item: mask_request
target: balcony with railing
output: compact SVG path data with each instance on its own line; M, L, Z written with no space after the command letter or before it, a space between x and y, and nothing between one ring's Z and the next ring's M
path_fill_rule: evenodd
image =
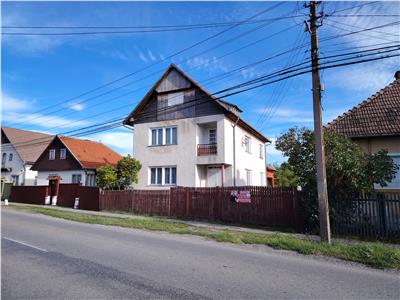
M197 156L203 156L216 155L217 153L217 144L215 143L211 144L198 144L197 147Z

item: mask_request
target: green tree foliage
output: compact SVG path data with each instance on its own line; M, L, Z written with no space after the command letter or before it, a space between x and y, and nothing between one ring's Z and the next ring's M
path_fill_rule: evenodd
M372 192L374 183L384 186L393 179L398 168L384 150L372 155L367 154L363 152L360 146L353 142L347 137L329 130L325 130L324 138L328 191L330 195L347 194L361 192ZM291 128L277 139L276 144L276 149L280 150L288 159L287 163L299 179L299 183L303 189L305 197L306 210L310 223L316 223L318 219L317 202L316 167L315 161L314 145L314 135L312 130L305 128L296 128Z
M299 185L299 179L294 172L293 168L288 164L284 163L279 166L274 166L276 170L275 175L275 186L288 187L295 187Z
M116 170L118 179L119 181L119 185L123 187L127 187L133 183L137 183L138 181L138 173L140 170L142 166L140 162L134 158L129 155L122 159L118 162Z
M115 189L117 186L117 175L116 170L113 166L109 165L105 165L107 166L103 166L96 169L96 178L97 186L98 186L103 189Z
M109 165L97 168L96 172L97 172L96 178L97 184L100 188L105 189L125 189L133 183L138 183L138 173L142 167L139 161L129 155L121 159L118 163L116 167Z

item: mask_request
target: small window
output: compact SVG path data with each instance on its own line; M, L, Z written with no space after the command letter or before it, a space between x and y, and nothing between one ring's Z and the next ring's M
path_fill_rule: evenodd
M2 166L4 166L6 162L7 156L6 152L5 154L4 152L2 155Z
M169 144L171 144L171 128L167 128L165 130L166 138L166 142L167 146Z
M259 156L262 160L264 157L264 147L261 143L259 146Z
M171 168L171 184L172 184L176 185L177 179L177 172L176 167L172 167L174 168Z
M49 160L55 160L55 149L50 149L49 152Z
M249 153L251 153L251 142L250 137L246 136L245 135L244 141L245 147L245 151Z
M151 168L151 172L150 181L151 184L156 184L156 168Z
M250 186L252 183L252 171L248 169L246 169L246 185Z
M66 148L62 148L61 150L60 148L60 159L66 159Z
M216 129L210 129L209 132L209 144L216 144L217 140L216 139Z
M163 143L163 129L161 128L156 131L158 131L157 136L157 145L162 145Z
M156 145L157 143L157 131L156 129L152 129L151 132L151 145Z
M72 174L72 183L79 184L77 183L81 183L81 178L82 178L81 174Z
M14 185L18 185L19 183L19 175L11 175L11 180L13 184Z
M165 168L165 172L164 176L165 180L164 178L164 183L167 185L169 185L171 181L171 174L170 170L172 169L169 168Z
M173 128L172 129L172 144L176 144L178 143L177 140L177 128L175 127Z
M158 185L161 185L162 183L162 168L157 168L157 179L156 181Z
M9 161L12 161L13 159L13 155L11 152L9 155Z
M184 103L184 93L182 92L178 92L176 93L169 93L167 97L168 97L168 106L172 106Z

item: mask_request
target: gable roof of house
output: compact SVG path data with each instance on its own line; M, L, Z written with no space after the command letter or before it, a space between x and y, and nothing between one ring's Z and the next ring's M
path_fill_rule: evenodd
M400 135L400 77L393 82L370 97L340 116L335 119L326 126L328 128L351 137L366 137L389 136L396 136Z
M135 108L122 123L127 124L133 124L135 118L137 118L149 102L158 85L167 77L170 72L174 70L176 71L189 81L196 87L202 91L208 96L215 100L216 103L222 108L225 113L227 117L236 122L241 127L249 132L264 142L269 142L269 139L267 138L246 122L241 118L237 114L243 111L236 105L216 97L212 94L205 88L192 78L186 73L174 64L171 64L168 68L156 83L152 87L144 97Z
M34 131L23 130L11 127L1 126L1 131L9 141L14 147L21 159L26 163L34 163L38 159L40 155L52 140L54 136Z
M101 166L108 165L116 165L119 160L123 158L122 156L108 147L101 143L92 141L73 138L62 136L57 136L63 143L66 147L73 155L77 161L81 164L82 168L89 169L95 169Z

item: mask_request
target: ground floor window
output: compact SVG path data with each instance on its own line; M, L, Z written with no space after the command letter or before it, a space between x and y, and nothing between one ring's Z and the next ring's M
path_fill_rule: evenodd
M96 186L96 183L95 174L87 174L86 177L86 181L85 185L88 186Z
M82 177L82 175L80 174L72 174L72 183L81 183Z
M176 185L177 179L177 168L175 167L151 167L149 168L150 176L150 184L153 185Z
M12 181L14 185L18 185L19 183L19 175L11 175L11 181Z
M246 169L246 185L252 185L252 171L248 169Z

